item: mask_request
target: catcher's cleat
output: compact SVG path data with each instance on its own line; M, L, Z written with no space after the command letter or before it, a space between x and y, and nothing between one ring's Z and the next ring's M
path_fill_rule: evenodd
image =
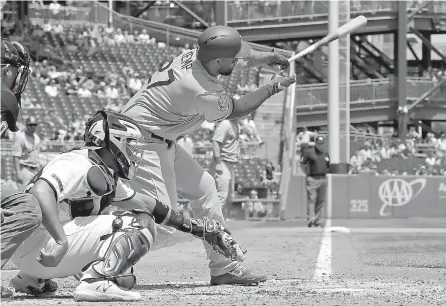
M138 301L141 299L141 295L139 293L130 291L125 289L121 288L113 282L109 280L87 280L81 281L81 282L76 289L73 296L76 301L88 301L92 302L99 301Z
M1 287L1 299L8 299L12 297L13 296L13 292L10 290L2 286Z
M262 275L256 275L251 272L246 268L239 264L237 264L232 270L225 274L217 276L212 276L210 281L211 285L256 285L267 280L267 277Z
M54 296L58 288L57 283L49 279L47 280L38 280L38 282L44 285L40 287L31 286L29 281L27 281L27 277L25 276L22 277L19 273L18 275L14 277L11 281L11 285L15 288L15 291L32 295L39 297L45 298Z

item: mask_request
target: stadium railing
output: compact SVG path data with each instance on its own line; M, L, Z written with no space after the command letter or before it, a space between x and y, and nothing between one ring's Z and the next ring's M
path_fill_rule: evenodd
M83 146L84 143L82 141L58 140L43 140L40 147L41 152L52 153L59 153L67 151L77 147ZM260 146L259 142L246 142L240 144L240 149L242 157L251 157L256 156ZM193 154L198 156L199 155L209 155L212 151L212 147L210 143L208 144L199 144L194 146ZM10 155L12 151L13 140L1 140L1 155Z
M262 2L258 1L231 1L227 3L228 15L228 22L242 22L244 21L253 22L269 20L290 19L309 18L328 16L329 12L328 1L266 1ZM382 2L380 1L355 1L351 6L351 11L355 14L361 14L383 12L397 12L397 4L393 1Z
M230 1L227 3L228 17L228 24L235 23L244 23L272 21L277 20L278 22L284 19L311 19L323 17L328 17L329 12L328 1L323 1L313 0L311 1ZM350 10L353 15L366 14L373 14L389 12L397 13L397 1L376 1L361 0L350 3ZM430 14L444 14L446 11L446 2L438 1L431 1L423 11ZM408 9L410 10L422 4L417 1L408 1Z
M384 102L397 99L397 79L378 79L374 80L370 80L350 81L350 103L379 102ZM301 85L296 87L297 107L320 106L326 105L328 100L328 84L324 83L319 84ZM434 87L437 82L427 78L407 78L407 98L410 100L415 100L423 95L427 91ZM432 100L438 99L445 99L446 95L446 88L442 88L428 98Z
M83 25L91 23L92 24L102 24L107 25L109 17L109 13L100 6L99 7L95 1L84 1L76 6L61 6L58 14L54 14L52 10L50 10L49 6L43 6L31 3L28 9L28 15L32 22L33 21L38 20L52 23L71 24Z

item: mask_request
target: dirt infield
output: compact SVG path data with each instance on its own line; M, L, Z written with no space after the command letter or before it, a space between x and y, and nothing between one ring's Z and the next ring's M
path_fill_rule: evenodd
M268 274L270 280L259 286L210 286L206 258L200 241L179 233L162 240L151 252L136 265L135 272L138 278L138 284L135 289L141 293L144 300L133 305L317 305L446 305L446 234L423 235L349 234L325 232L319 229L304 229L302 222L270 223L250 223L239 222L228 224L236 238L248 249L248 258L244 265L260 273ZM4 305L93 305L93 303L77 303L70 296L76 284L74 278L56 280L61 288L54 299L37 299L18 294ZM1 284L5 285L17 271L3 271ZM94 303L96 305L125 305L129 303L112 303ZM328 250L325 241L329 241L330 248Z

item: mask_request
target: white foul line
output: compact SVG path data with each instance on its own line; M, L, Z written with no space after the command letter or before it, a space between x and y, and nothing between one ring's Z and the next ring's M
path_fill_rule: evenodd
M332 210L332 177L329 173L327 176L326 198L327 210L327 217L325 225L324 232L321 243L319 254L317 259L315 271L313 276L313 280L319 282L324 281L328 281L332 273L332 231L330 230L331 226Z
M326 223L327 228L324 232L321 243L321 247L318 256L316 264L316 268L313 276L313 280L319 282L328 281L331 275L332 271L332 235L331 230L328 229L331 227L331 220L327 218Z

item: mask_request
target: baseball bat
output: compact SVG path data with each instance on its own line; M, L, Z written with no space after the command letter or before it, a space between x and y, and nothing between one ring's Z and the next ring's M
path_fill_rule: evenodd
M334 32L330 33L317 42L313 44L297 54L288 59L289 64L290 63L308 54L313 52L319 48L337 39L342 36L346 35L353 32L366 25L367 21L366 17L361 15L352 20L340 27Z

